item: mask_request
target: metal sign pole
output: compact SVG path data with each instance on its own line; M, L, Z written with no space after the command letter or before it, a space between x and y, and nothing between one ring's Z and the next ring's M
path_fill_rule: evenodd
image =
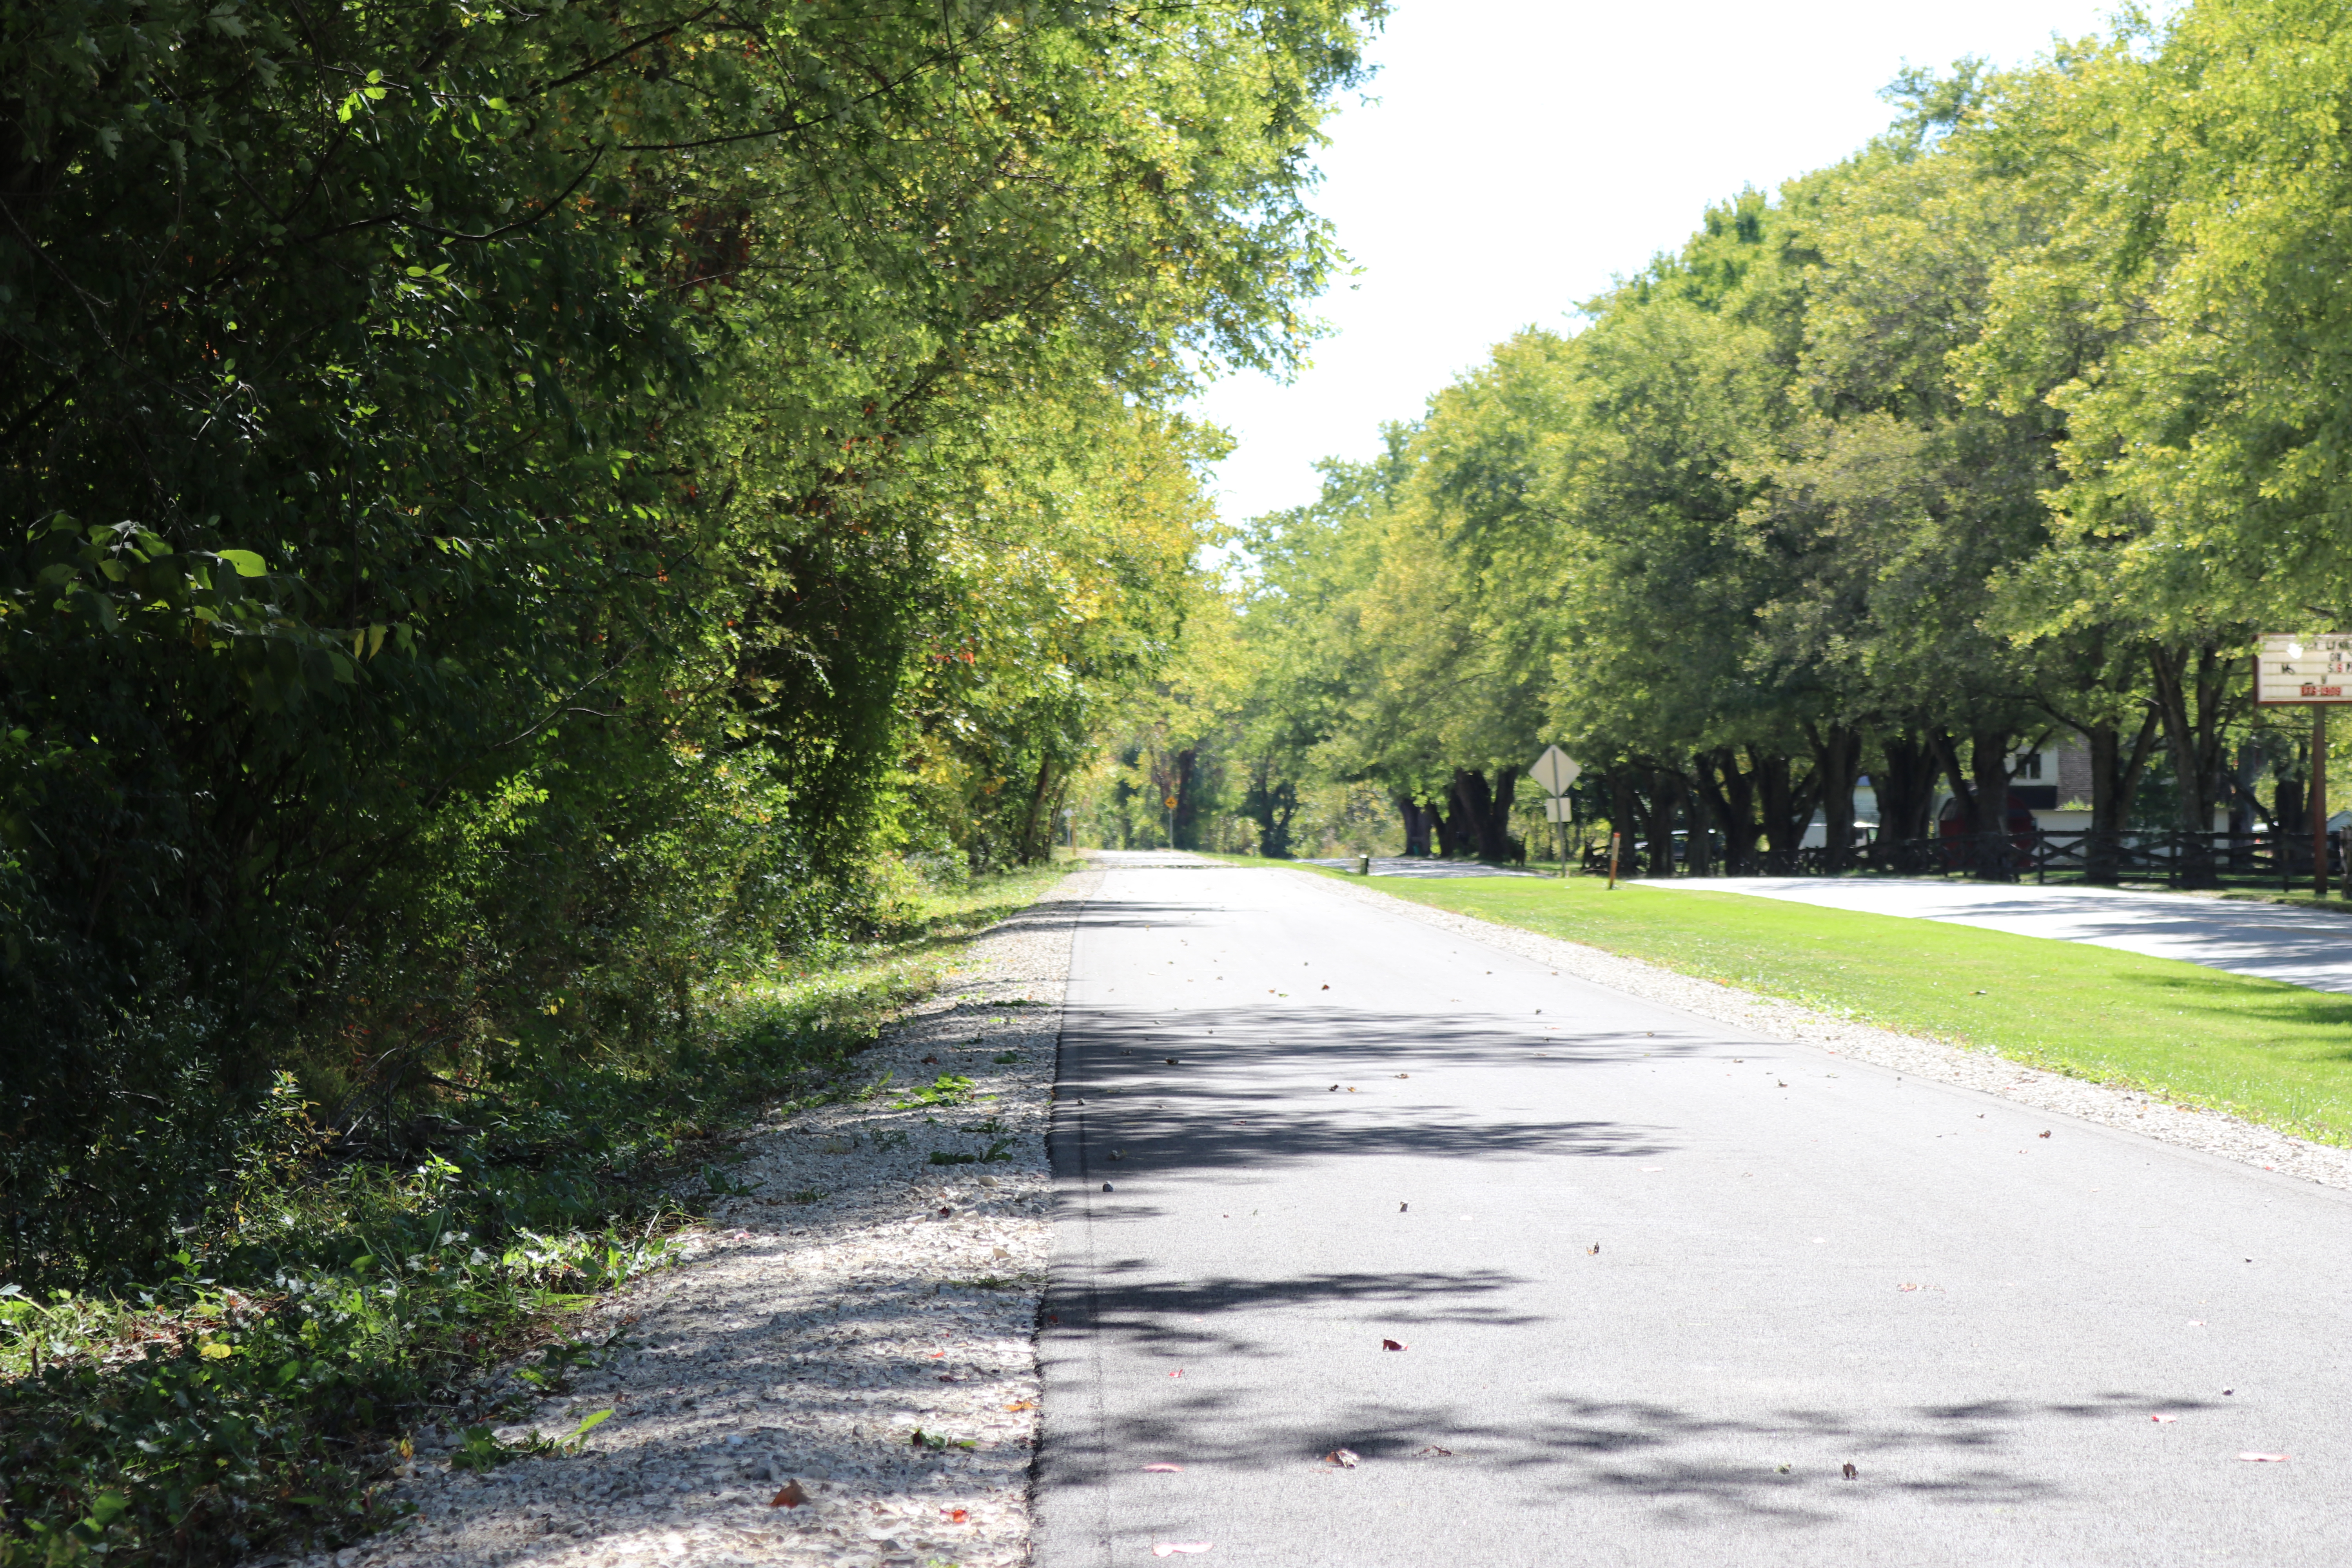
M2307 705L2312 714L2311 763L2308 780L2311 842L2314 855L2313 885L2315 898L2326 899L2330 879L2326 773L2326 708L2352 701L2352 633L2323 632L2315 634L2266 633L2261 637L2253 663L2252 698L2255 707ZM2291 858L2281 845L2283 885L2291 873Z
M2323 900L2327 896L2329 875L2327 831L2326 777L2326 707L2315 703L2312 707L2313 721L2311 784L2311 826L2315 858L2314 881L2315 896Z

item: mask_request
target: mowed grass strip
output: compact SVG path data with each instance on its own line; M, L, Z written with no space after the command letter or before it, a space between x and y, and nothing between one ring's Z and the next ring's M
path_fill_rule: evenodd
M1881 1026L1976 1047L2077 1077L2131 1086L2170 1100L2220 1109L2319 1142L2352 1143L2352 997L2110 949L1927 921L1832 910L1737 894L1664 889L1578 879L1377 879L1370 885L1385 894L1573 942Z

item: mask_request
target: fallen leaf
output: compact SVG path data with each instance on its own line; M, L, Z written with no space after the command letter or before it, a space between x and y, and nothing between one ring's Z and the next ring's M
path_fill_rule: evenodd
M1381 1342L1381 1347L1384 1351L1396 1352L1405 1351L1408 1347L1403 1343L1392 1339L1384 1338Z
M804 1489L796 1479L790 1479L772 1499L770 1506L790 1509L801 1506L809 1500Z
M1347 1091L1351 1093L1358 1091L1355 1086L1349 1086Z
M1398 1212L1402 1213L1408 1212L1409 1208L1409 1204L1402 1201Z
M1359 1456L1345 1447L1337 1449L1324 1457L1324 1463L1342 1468L1356 1468L1359 1462Z
M1174 1464L1162 1462L1149 1464L1141 1468L1145 1473L1180 1473L1183 1467Z
M1181 1065L1180 1058L1165 1058L1167 1065Z
M1029 1400L1021 1400L1005 1405L1003 1408L1008 1413L1019 1413L1036 1408L1035 1402Z
M929 1056L920 1058L922 1065L937 1065L937 1057Z
M1324 990L1328 990L1330 987L1327 983L1320 987Z
M1601 1249L1601 1245L1597 1241L1586 1249L1587 1254L1597 1256Z
M1189 1554L1204 1552L1212 1549L1212 1542L1163 1542L1155 1543L1151 1549L1154 1555L1162 1558L1180 1553Z
M1330 1086L1329 1092L1337 1092L1340 1086L1336 1083Z
M1852 1479L1859 1477L1856 1468L1852 1462L1847 1462L1842 1465L1842 1473L1844 1479Z
M1181 1378L1183 1374L1183 1369L1178 1369L1171 1372L1167 1374L1169 1378L1173 1379Z
M1898 1291L1910 1292L1918 1290L1921 1287L1915 1283L1905 1283L1897 1285Z
M2167 1424L2178 1422L2178 1415L2168 1414L2157 1414L2150 1416L2151 1422L2157 1424Z
M1409 1079L1409 1074L1401 1072L1393 1076L1397 1079Z
M951 1207L943 1205L937 1211L940 1216L944 1217L951 1215L953 1211Z
M2053 1135L2050 1131L2044 1131L2037 1135L2042 1139L2050 1139Z
M967 1509L956 1508L958 1509L945 1509L941 1510L952 1523L965 1523L969 1517Z
M2289 1462L2291 1457L2284 1453L2249 1452L2241 1452L2237 1457L2239 1460L2246 1462L2267 1463Z
M1417 1451L1414 1457L1431 1456L1435 1457L1452 1457L1452 1450L1433 1445L1429 1445Z

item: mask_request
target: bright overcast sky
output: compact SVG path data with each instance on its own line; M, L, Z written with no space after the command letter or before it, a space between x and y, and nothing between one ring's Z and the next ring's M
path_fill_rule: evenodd
M1313 366L1287 386L1248 375L1215 385L1194 406L1237 437L1237 450L1215 475L1223 516L1233 521L1314 499L1317 458L1370 456L1382 421L1418 416L1427 397L1523 325L1563 325L1571 308L1684 240L1709 203L1839 160L1885 127L1892 111L1876 95L1906 63L1941 67L1966 54L2015 65L2043 52L2052 37L2103 31L2113 0L1720 0L1640 5L1570 0L1402 0L1373 48L1372 104L1349 103L1332 119L1315 208L1329 218L1362 275L1339 283L1316 307L1337 332L1315 346Z

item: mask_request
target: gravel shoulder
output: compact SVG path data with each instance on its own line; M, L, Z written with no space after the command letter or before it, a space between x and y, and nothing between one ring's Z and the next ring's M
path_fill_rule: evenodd
M1987 1051L1879 1028L1579 944L1395 898L1358 882L1316 877L1313 881L1330 891L1557 968L1562 973L1781 1041L1951 1084L2341 1190L2352 1191L2352 1149L2315 1143L2229 1115L2170 1102L2159 1096L2040 1069Z
M682 1262L606 1299L581 1324L592 1337L620 1330L629 1348L499 1436L561 1435L610 1408L576 1456L520 1459L483 1477L448 1468L453 1433L426 1434L397 1495L418 1510L405 1526L358 1546L301 1561L309 1568L503 1568L667 1561L879 1568L941 1562L986 1568L1026 1562L1039 1384L1034 1333L1049 1251L1046 1129L1074 920L1101 874L1084 870L1063 880L1036 905L972 941L947 985L893 1026L858 1064L892 1086L866 1100L818 1108L759 1127L731 1176L751 1193L727 1200L681 1243ZM946 1072L974 1080L968 1102L955 1107L900 1103ZM940 1166L934 1151L983 1155L991 1162ZM772 1500L793 1482L807 1500L789 1508Z

